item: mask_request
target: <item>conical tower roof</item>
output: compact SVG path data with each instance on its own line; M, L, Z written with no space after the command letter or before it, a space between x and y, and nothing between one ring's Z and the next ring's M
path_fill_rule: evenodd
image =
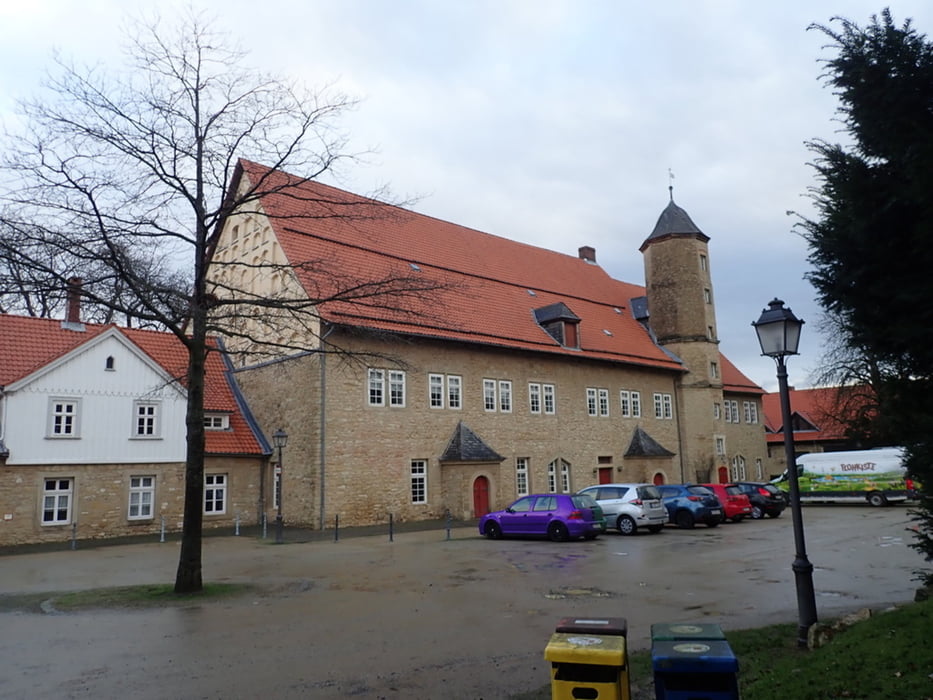
M710 238L700 230L692 220L685 210L680 207L671 200L660 216L652 232L639 249L643 251L648 244L655 240L672 236L700 236L707 242Z

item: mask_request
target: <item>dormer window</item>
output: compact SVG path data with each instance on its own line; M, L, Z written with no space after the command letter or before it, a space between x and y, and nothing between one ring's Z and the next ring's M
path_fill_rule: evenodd
M554 304L534 310L536 320L543 329L562 346L570 348L579 348L579 325L580 319L562 301Z
M207 430L229 430L229 415L222 413L205 413L204 418L204 428Z

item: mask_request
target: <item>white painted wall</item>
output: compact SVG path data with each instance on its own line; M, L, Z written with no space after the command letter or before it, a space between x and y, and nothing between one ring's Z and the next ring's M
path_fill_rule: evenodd
M160 367L117 331L109 331L77 349L57 362L8 387L2 418L5 422L3 431L4 441L10 453L7 465L59 465L70 464L179 462L185 460L185 395L165 376ZM56 398L74 398L80 401L77 438L50 437L51 402ZM160 401L160 429L158 438L137 438L133 436L136 400ZM106 369L107 357L114 357L113 371Z

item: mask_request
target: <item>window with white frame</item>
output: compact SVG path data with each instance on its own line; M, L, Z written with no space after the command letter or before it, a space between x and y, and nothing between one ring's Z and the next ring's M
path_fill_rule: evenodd
M571 492L570 469L570 465L566 461L562 460L560 461L561 481L562 490L565 494Z
M630 392L627 390L620 390L620 412L623 417L631 417L631 405Z
M548 482L548 493L557 493L557 467L556 462L553 461L548 464L547 472Z
M138 438L152 438L159 437L159 410L160 406L158 402L144 401L136 401L134 405L135 412L134 419L133 437Z
M596 388L587 388L586 393L587 411L589 416L598 416L597 392Z
M725 456L726 453L725 438L726 437L718 435L714 437L715 443L716 456Z
M710 377L713 379L718 379L719 375L719 366L717 362L710 362Z
M746 423L751 424L756 424L759 422L758 415L757 404L753 401L743 401L744 418Z
M763 479L763 466L761 458L756 458L755 462L756 472L756 479L760 481Z
M410 467L410 478L411 502L418 504L427 502L427 461L422 459L411 460Z
M390 406L397 407L404 407L406 402L406 380L404 371L396 370L391 370L388 372L389 386L389 400Z
M722 415L721 410L721 404L718 402L713 402L713 415L715 420L720 420Z
M128 520L136 520L151 519L153 515L153 507L155 491L155 476L130 476L128 511Z
M512 410L512 383L508 380L499 380L498 384L499 398L499 411L505 413L510 413Z
M227 478L227 474L205 474L204 501L204 513L209 515L218 514L222 514L226 512Z
M368 402L370 406L385 406L385 373L383 369L369 368L368 373Z
M701 254L699 255L700 265L701 271L708 272L708 261L706 255Z
M49 408L49 415L48 436L56 438L73 438L79 436L79 420L80 400L67 398L51 398Z
M656 419L662 419L669 420L673 418L672 401L672 395L665 393L655 393L653 396L655 415Z
M42 525L56 525L67 524L71 522L71 517L74 487L74 478L50 478L44 480L43 494Z
M556 413L556 389L554 384L543 384L542 387L544 402L544 414L552 415Z
M731 473L733 481L744 481L746 478L746 465L744 457L738 455L731 460Z
M740 423L738 404L737 400L724 400L725 414L725 421L731 423Z
M443 374L429 374L429 404L431 408L444 408L445 403L444 396L444 391L445 379Z
M228 430L230 425L228 414L205 414L204 419L204 428L207 430Z
M630 396L631 402L632 413L632 417L641 417L642 414L640 392L636 391L632 391Z
M529 409L531 414L540 414L542 411L541 396L541 385L537 383L529 383L528 387L529 393Z
M608 389L599 389L598 392L599 415L605 417L609 416L609 394Z
M492 379L483 379L484 405L484 410L488 412L494 412L496 409L496 381Z
M462 406L461 390L462 384L462 380L460 376L450 375L447 378L448 408L453 409L460 409Z
M523 496L528 495L529 491L528 467L529 459L526 457L520 457L516 459L516 496Z

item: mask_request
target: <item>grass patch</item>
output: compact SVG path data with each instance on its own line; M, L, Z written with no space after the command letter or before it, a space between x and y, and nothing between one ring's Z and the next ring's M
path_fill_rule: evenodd
M237 596L255 589L251 586L244 584L220 583L205 583L201 592L189 594L175 594L172 584L155 584L93 589L81 591L20 595L0 596L0 612L15 611L39 612L43 603L48 600L56 611L67 612L94 609L119 608L147 608L189 604L193 602L210 601Z
M933 600L905 605L892 611L876 613L872 618L839 631L828 645L812 651L801 650L796 647L796 624L783 624L738 631L725 630L727 639L739 662L739 688L743 700L913 700L933 700L933 646L930 642L930 632L933 628ZM633 652L628 660L633 700L654 700L654 692L650 650ZM546 700L551 697L549 684L538 689L514 696L512 700Z

